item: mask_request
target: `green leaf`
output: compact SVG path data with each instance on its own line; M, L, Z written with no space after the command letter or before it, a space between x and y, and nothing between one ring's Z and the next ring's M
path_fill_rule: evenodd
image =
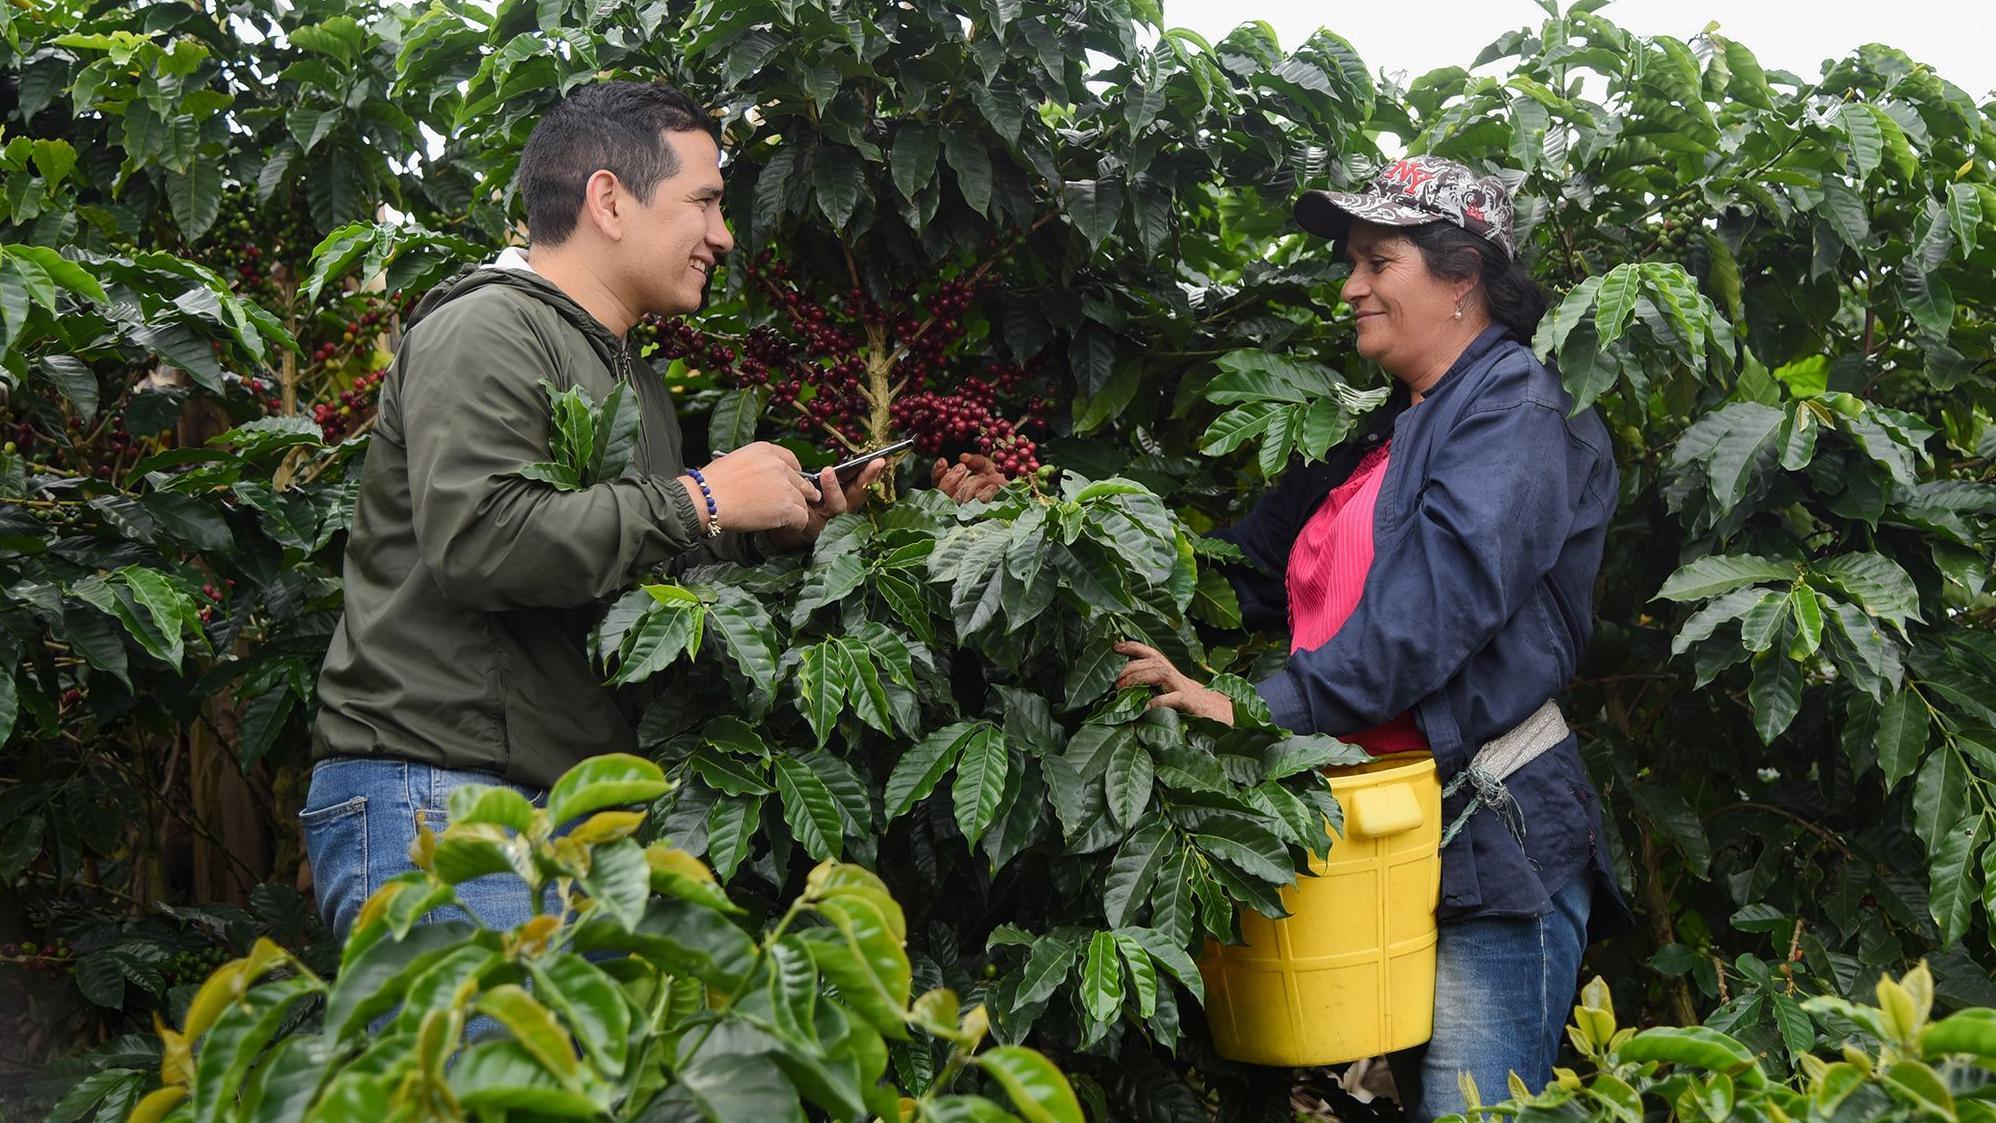
M937 131L929 126L911 123L903 125L896 131L890 156L890 170L895 185L904 197L911 200L933 177L938 161L940 140Z
M974 1062L1003 1087L1020 1115L1030 1123L1084 1123L1084 1117L1072 1087L1057 1067L1039 1053L1023 1046L1007 1045L992 1048L977 1056Z
M899 1040L907 1035L900 1016L908 1008L912 971L901 940L896 937L876 905L862 896L843 895L818 902L814 907L843 937L844 956L822 954L818 940L807 944L818 967L838 986L842 996L881 1033Z
M1801 679L1799 667L1782 653L1770 651L1756 657L1749 695L1752 705L1755 728L1764 743L1770 743L1787 728L1800 709Z
M558 827L595 811L626 805L648 803L666 793L671 786L658 766L649 760L626 753L609 753L590 757L564 773L551 788L546 805L549 822Z
M457 1102L471 1115L511 1112L544 1116L588 1118L600 1115L603 1108L582 1092L568 1088L523 1044L513 1041L476 1043L455 1058L448 1071L447 1083ZM333 1118L372 1119L374 1114L324 1113Z
M1798 574L1798 566L1753 555L1709 555L1694 560L1681 567L1668 578L1657 594L1657 598L1680 602L1708 598L1750 585L1779 581L1792 581Z
M27 260L38 266L56 284L100 304L108 302L108 297L97 277L83 266L64 257L55 250L48 247L36 245L8 245L5 251L7 255Z
M967 842L974 847L996 816L1003 795L1009 769L1009 751L1001 731L986 723L979 723L963 739L956 764L953 797L955 819Z
M1132 922L1138 909L1150 894L1152 885L1169 857L1177 852L1177 844L1165 823L1160 818L1151 818L1125 840L1111 863L1103 887L1102 905L1106 921L1113 928L1123 928Z
M125 622L135 638L152 654L178 669L185 649L182 637L183 630L191 623L198 633L199 617L194 600L159 573L137 566L126 566L115 572L112 576L130 590L134 601L145 613L145 619L151 628L135 626L138 622L128 617Z
M36 362L38 368L72 404L78 417L86 422L95 417L99 406L100 390L98 378L94 370L72 355L52 355L39 358Z
M514 984L503 984L481 992L477 1001L477 1010L498 1021L536 1062L564 1085L574 1088L580 1072L571 1040L551 1011L524 989Z
M1847 247L1861 251L1869 247L1871 240L1870 222L1863 199L1851 188L1835 178L1825 178L1822 183L1823 200L1821 210L1830 227Z
M942 145L947 162L955 172L958 191L971 209L981 215L988 215L993 181L990 151L982 137L974 129L952 128L943 132Z
M703 635L706 610L696 593L678 586L652 585L644 587L654 600L631 628L626 631L620 644L617 671L608 681L614 685L643 681L671 665L683 655L696 655Z
M1286 847L1269 831L1242 818L1214 818L1201 824L1190 836L1195 845L1209 854L1233 864L1248 876L1272 884L1288 884L1293 881L1296 873Z
M754 1120L760 1123L805 1123L796 1088L773 1057L763 1054L716 1052L695 1054L694 1061L676 1074L680 1079L646 1107L645 1116L666 1123L730 1123L735 1120Z
M882 796L886 809L886 818L889 822L906 814L919 802L930 794L940 780L956 763L966 744L981 723L957 723L931 733L900 755L884 786Z
M1879 166L1884 150L1884 139L1878 112L1870 105L1860 102L1848 102L1839 107L1836 121L1848 140L1852 155L1860 180Z
M865 171L859 154L844 146L826 146L819 149L813 162L813 184L818 207L835 229L843 230L851 219L865 190Z
M1780 451L1778 444L1787 416L1781 409L1754 402L1740 402L1727 406L1715 417L1723 420L1724 427L1710 453L1709 470L1711 492L1721 512L1728 512L1742 500L1755 479Z
M778 755L773 760L775 779L785 818L797 843L815 860L839 857L843 845L843 822L836 802L820 776L806 765L790 756Z
M1986 815L1979 811L1972 811L1957 820L1933 842L1930 857L1930 885L1929 908L1940 929L1941 942L1945 945L1954 944L1965 934L1973 917L1974 906L1979 900L1977 855L1989 841Z
M615 982L599 967L572 953L562 952L528 962L537 993L562 1019L593 1063L608 1077L619 1077L625 1069L631 1025L631 1010Z
M609 843L592 846L589 870L581 879L582 887L594 902L627 928L635 928L642 920L651 891L651 870L642 846L635 839L623 838Z
M1088 241L1091 248L1099 247L1113 232L1122 210L1122 186L1117 180L1067 180L1062 188L1066 212L1076 228Z
M1970 791L1975 784L1963 754L1951 745L1945 744L1928 755L1918 770L1912 792L1915 832L1925 843L1930 853L1939 851L1945 831L1968 811Z
M1115 1018L1122 1005L1124 996L1123 965L1115 937L1108 931L1097 931L1090 940L1083 969L1081 997L1084 1010L1096 1022L1106 1022Z
M1052 932L1033 940L1025 963L1020 972L1018 986L1013 1000L1021 1009L1047 1000L1065 984L1073 964L1083 948L1078 939L1061 932Z
M1137 1000L1139 1017L1152 1018L1157 1011L1158 979L1157 968L1142 945L1128 935L1118 932L1114 936L1128 972L1132 990Z
M812 728L818 747L823 747L830 737L852 684L853 672L844 646L835 639L802 649L797 679L798 706Z
M775 626L762 602L744 597L727 597L706 608L708 619L721 637L729 657L751 685L753 709L758 713L767 707L775 694L779 663Z
M1947 337L1955 318L1957 305L1951 286L1938 276L1915 272L1904 274L1905 298L1903 304L1910 316L1928 335L1940 339Z
M1575 328L1587 318L1587 312L1595 306L1603 278L1597 275L1585 279L1568 292L1551 314L1543 318L1533 341L1533 351L1543 358L1548 358L1560 351Z
M1888 791L1913 772L1924 756L1929 735L1929 711L1926 703L1911 688L1894 693L1879 709L1877 742L1878 762Z
M314 978L294 977L251 987L222 1013L201 1040L192 1087L193 1119L199 1123L217 1123L235 1106L236 1093L252 1066L261 1059L263 1050L299 1001L321 993L324 985Z
M764 166L756 178L752 212L753 228L758 239L766 241L787 213L798 148L787 146L777 151Z
M222 177L220 163L204 157L194 160L184 172L168 173L166 177L167 194L176 223L185 238L191 242L202 237L213 225L219 214L222 197Z
M534 809L526 797L513 788L495 785L469 784L452 790L448 798L448 820L454 824L491 823L524 832L531 827Z
M1105 774L1105 789L1108 799L1108 809L1115 822L1126 829L1135 825L1150 804L1154 782L1155 765L1149 751L1138 738L1131 737L1118 741L1109 756Z
M718 879L723 882L730 880L742 861L748 857L760 828L762 797L758 795L739 798L724 798L716 801L708 815L708 858Z
M1605 351L1623 334L1634 314L1641 289L1642 274L1639 266L1631 262L1614 266L1602 279L1596 299L1594 322L1598 339L1598 347Z
M1839 555L1811 566L1812 575L1820 576L1870 614L1902 628L1907 620L1919 620L1919 597L1917 585L1898 563L1878 553L1865 552Z
M1821 642L1823 630L1823 609L1817 593L1805 584L1798 583L1791 589L1790 600L1797 629L1787 652L1789 658L1800 662L1814 654Z
M1974 184L1958 182L1950 185L1946 203L1948 216L1961 257L1966 258L1974 253L1978 245L1979 233L1984 217L1980 194Z
M1197 964L1183 946L1161 930L1151 927L1119 928L1116 933L1119 940L1132 940L1144 949L1155 962L1161 966L1191 992L1195 999L1203 1006L1206 1000L1203 976Z
M641 417L641 408L634 392L621 382L612 387L600 407L594 429L590 467L586 480L592 484L623 478L629 471L636 446Z
M472 927L462 922L418 924L399 937L386 935L367 944L351 937L325 1006L324 1025L336 1038L363 1028L369 1018L394 1008L411 981L444 956L459 948L472 935Z
M753 441L767 400L767 393L758 386L726 391L714 405L710 419L709 446L716 455L735 450Z

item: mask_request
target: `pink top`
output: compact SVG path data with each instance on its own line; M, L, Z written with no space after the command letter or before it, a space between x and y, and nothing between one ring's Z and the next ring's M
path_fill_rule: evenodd
M1292 550L1286 576L1293 652L1321 647L1337 633L1358 606L1374 554L1373 531L1375 506L1388 463L1389 442L1367 452L1349 478L1333 490L1303 527ZM1428 744L1408 711L1380 726L1343 738L1376 754L1425 749Z

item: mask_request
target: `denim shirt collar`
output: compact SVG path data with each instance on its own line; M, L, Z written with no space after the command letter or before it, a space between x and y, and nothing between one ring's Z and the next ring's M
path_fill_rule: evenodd
M1459 373L1478 364L1490 350L1509 337L1509 330L1502 325L1492 324L1479 333L1465 348L1443 375L1424 395L1424 400L1436 396L1454 381Z

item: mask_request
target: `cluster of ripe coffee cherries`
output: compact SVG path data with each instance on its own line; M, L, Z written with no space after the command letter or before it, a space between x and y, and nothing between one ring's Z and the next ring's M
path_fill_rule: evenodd
M945 280L928 289L905 291L882 303L856 288L825 301L803 292L785 264L765 254L752 265L751 275L781 314L780 325L763 325L736 339L706 334L683 319L657 324L659 354L715 374L724 384L767 389L773 418L833 451L863 446L873 438L880 411L871 363L886 364L885 418L892 436L914 438L917 451L929 457L970 451L986 454L1006 473L1018 477L1039 471L1037 436L1044 436L1052 408L1037 360L1024 365L980 360L962 354L969 314L981 284L966 278Z

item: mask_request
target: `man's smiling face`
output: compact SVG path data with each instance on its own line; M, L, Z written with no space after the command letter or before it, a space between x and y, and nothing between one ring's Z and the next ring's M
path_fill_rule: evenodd
M721 203L724 187L719 168L719 150L713 139L704 131L674 131L664 134L679 163L679 172L658 182L649 203L633 200L635 207L627 235L637 275L633 277L645 311L678 316L699 309L709 277L734 243L723 218Z

